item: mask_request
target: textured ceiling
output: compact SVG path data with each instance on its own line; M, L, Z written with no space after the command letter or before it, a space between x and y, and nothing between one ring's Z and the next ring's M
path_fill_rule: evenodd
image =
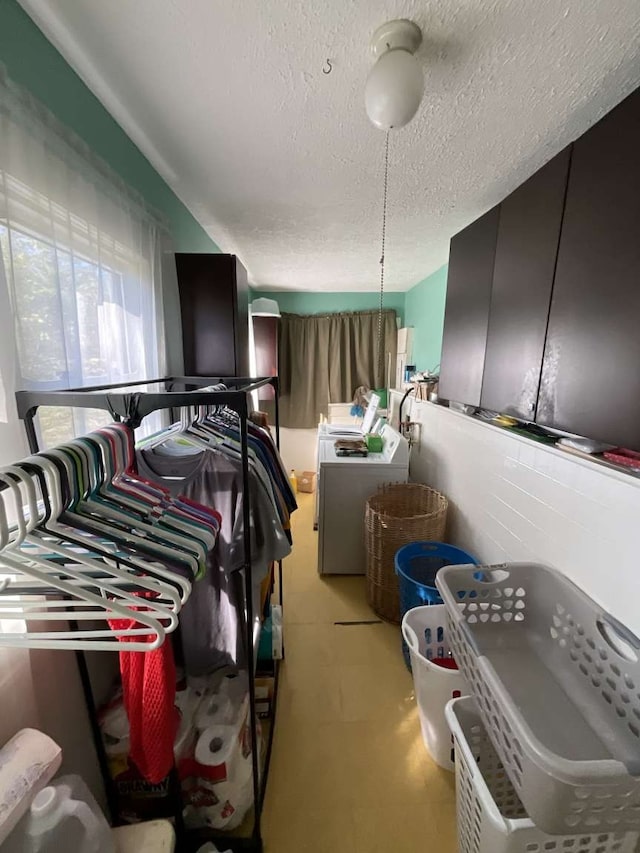
M393 17L410 17L422 27L425 37L419 56L425 72L426 94L419 113L409 127L392 132L386 279L389 289L405 290L447 261L449 238L497 201L640 84L640 2L633 0L326 0L68 0L21 0L22 4L222 248L240 255L257 287L305 290L371 290L377 287L384 133L370 126L363 108L364 81L372 63L367 44L375 27ZM334 66L330 74L321 73L327 56Z

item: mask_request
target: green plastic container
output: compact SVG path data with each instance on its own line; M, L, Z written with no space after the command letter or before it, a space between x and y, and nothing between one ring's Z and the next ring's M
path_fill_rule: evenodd
M372 453L378 453L382 452L383 448L383 441L381 436L376 434L367 434L365 437L365 442L367 446L368 451Z
M374 393L380 397L379 407L381 409L387 409L388 401L388 393L386 388L381 389L375 389Z

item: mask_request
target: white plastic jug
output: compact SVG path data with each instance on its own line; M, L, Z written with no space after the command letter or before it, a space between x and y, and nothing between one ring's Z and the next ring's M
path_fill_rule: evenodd
M115 853L115 846L110 828L98 805L83 780L78 776L61 777L54 785L45 788L36 795L27 814L8 838L6 850L12 853L58 853L65 851L76 853Z

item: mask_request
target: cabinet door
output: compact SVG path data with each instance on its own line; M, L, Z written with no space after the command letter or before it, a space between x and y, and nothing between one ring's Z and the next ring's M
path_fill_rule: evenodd
M439 389L439 395L446 399L477 406L480 402L493 274L499 210L498 205L470 225L451 240Z
M481 401L484 408L509 414L522 419L533 420L538 394L551 296L569 168L570 152L567 148L544 166L502 202L498 230Z
M234 311L235 370L233 375L240 377L250 377L249 340L249 289L247 271L243 265L236 256L232 256L234 263L233 271L235 292Z
M248 375L248 288L245 270L234 255L197 253L177 253L176 260L182 319L184 365L185 375L220 376Z
M544 359L537 419L539 423L615 444L640 450L640 89L574 143Z

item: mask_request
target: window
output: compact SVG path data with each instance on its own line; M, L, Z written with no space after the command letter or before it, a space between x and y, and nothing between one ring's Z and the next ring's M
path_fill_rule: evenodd
M156 219L116 176L40 106L0 76L0 257L14 321L15 372L10 385L20 388L48 390L135 381L160 376L163 371L163 334L160 271L162 229ZM39 419L43 446L50 446L111 420L106 412L89 410L41 409Z

